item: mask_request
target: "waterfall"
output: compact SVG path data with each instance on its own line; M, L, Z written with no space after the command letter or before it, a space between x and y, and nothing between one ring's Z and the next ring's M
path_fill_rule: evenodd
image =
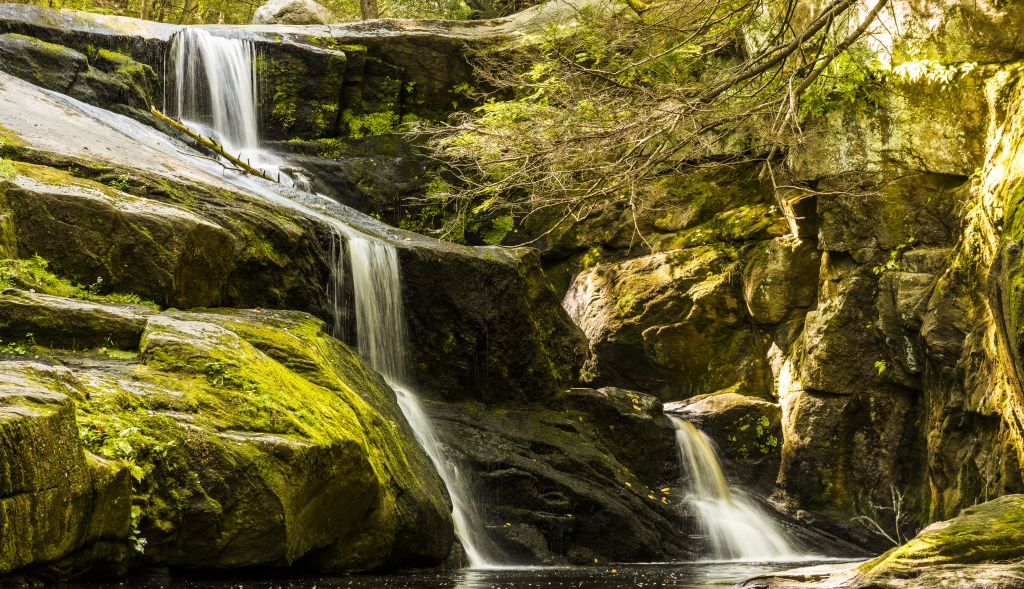
M457 534L474 569L494 566L485 548L487 541L482 520L469 498L470 493L457 467L446 459L431 422L416 395L408 385L406 351L409 345L401 295L401 286L397 251L394 246L374 240L348 229L347 234L356 311L357 347L359 354L376 370L382 374L395 391L402 411L412 427L417 440L427 453L447 487L453 503L453 517Z
M470 498L470 493L457 467L446 459L431 422L409 383L407 364L408 337L401 295L400 272L397 249L393 246L363 234L333 218L255 185L242 176L228 178L271 199L276 203L291 207L322 220L331 227L331 270L327 292L334 306L333 336L343 338L344 249L348 251L355 305L358 354L395 389L399 406L413 430L415 436L438 471L452 499L455 529L473 568L494 567L493 561L484 547L487 543L482 520ZM251 41L215 37L200 29L186 28L172 40L170 60L174 77L174 114L187 125L216 138L232 153L237 152L270 170L279 170L281 160L259 149L256 107L256 78L253 67L255 51ZM292 178L282 175L290 186Z
M229 153L241 155L240 159L254 158L259 155L259 139L257 115L256 72L253 66L255 59L255 46L249 41L217 37L201 29L187 27L174 35L171 42L169 60L174 77L173 110L169 114L178 118L186 125L216 139Z
M769 517L745 497L730 490L712 445L691 423L677 416L669 416L674 427L681 464L689 478L685 491L684 505L693 511L715 560L756 561L792 561L800 558Z

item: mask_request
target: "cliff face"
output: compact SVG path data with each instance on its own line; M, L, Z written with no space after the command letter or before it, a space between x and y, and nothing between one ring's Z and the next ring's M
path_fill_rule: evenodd
M652 188L649 210L634 214L611 203L582 222L553 231L541 244L553 283L567 285L564 305L590 338L591 352L582 377L597 385L612 384L650 391L669 402L703 394L739 393L768 400L781 406L781 442L773 498L801 520L863 545L885 547L886 540L850 520L864 514L903 534L1000 495L1023 492L1020 418L1019 294L1020 68L1017 35L1023 15L1017 6L895 2L883 19L886 29L869 42L890 71L878 106L859 104L836 110L808 123L805 140L788 158L777 184L807 183L808 189L783 188L776 193L794 212L783 217L769 187L758 184L756 170L725 170L676 187L670 179ZM740 433L715 429L718 443L725 448ZM891 513L895 506L912 515L897 524Z

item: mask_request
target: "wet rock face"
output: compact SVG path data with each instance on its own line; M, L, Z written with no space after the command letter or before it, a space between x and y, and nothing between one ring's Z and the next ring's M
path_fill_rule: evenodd
M326 8L312 0L272 0L257 8L253 16L253 24L270 25L274 24L293 25L312 25L319 24L324 25L337 22L337 18Z
M674 433L656 398L630 391L608 388L599 391L575 388L541 405L525 406L498 412L483 411L479 405L432 405L429 409L454 460L466 469L495 553L505 555L508 562L527 564L591 564L597 562L681 560L691 556L688 537L680 534L681 517L675 494L679 475Z

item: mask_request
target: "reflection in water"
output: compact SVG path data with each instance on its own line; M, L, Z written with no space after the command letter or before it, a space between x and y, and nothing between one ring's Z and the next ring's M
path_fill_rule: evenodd
M752 576L813 564L808 562L794 563L703 563L624 565L579 568L573 567L530 567L483 570L464 570L449 573L381 576L359 575L332 577L286 578L261 577L241 580L178 580L161 582L125 583L114 586L90 585L88 589L216 589L343 589L619 589L639 587L650 588L694 589L712 587L730 587ZM87 589L67 585L64 589Z

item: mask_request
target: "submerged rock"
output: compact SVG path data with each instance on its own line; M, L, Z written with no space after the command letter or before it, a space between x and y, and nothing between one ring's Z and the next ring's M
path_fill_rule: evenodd
M271 0L255 10L252 20L253 24L313 25L319 24L324 25L338 22L337 18L328 9L312 0Z

